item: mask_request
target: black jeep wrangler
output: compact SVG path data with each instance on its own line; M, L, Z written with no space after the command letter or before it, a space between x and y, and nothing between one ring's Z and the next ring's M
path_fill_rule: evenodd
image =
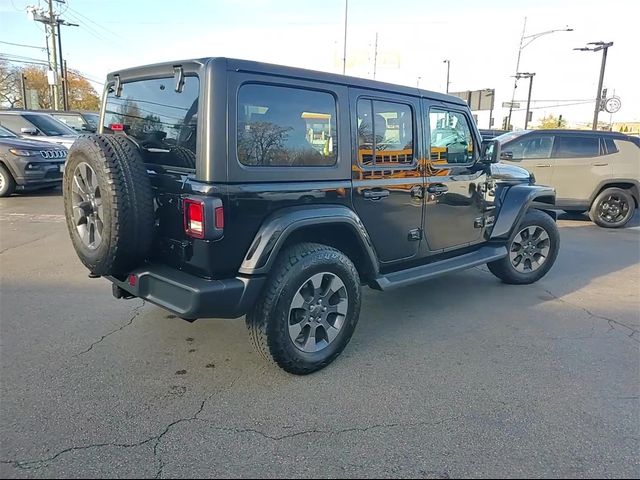
M63 185L67 224L76 252L93 275L110 279L116 298L141 297L190 321L202 317L236 318L244 315L255 349L290 373L307 374L330 364L348 344L360 314L362 284L385 291L484 263L504 283L529 284L545 276L558 255L559 236L553 211L554 189L535 185L534 177L519 167L497 164L499 144L494 141L482 142L467 106L456 97L363 79L233 59L213 58L167 63L119 71L108 76L101 114L100 134L82 136L70 149Z

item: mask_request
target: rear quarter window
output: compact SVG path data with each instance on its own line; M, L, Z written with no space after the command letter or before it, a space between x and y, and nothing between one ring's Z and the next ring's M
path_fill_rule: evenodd
M245 166L268 167L315 167L336 165L337 158L336 105L334 96L326 92L297 88L258 84L244 84L238 93L237 138L237 154L239 162Z
M600 139L596 136L571 136L557 135L555 141L555 149L553 157L558 158L594 157L600 155Z

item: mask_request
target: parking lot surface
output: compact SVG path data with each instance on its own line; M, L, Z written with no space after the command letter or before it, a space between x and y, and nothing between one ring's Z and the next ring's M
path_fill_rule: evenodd
M1 476L6 477L383 477L640 477L640 226L639 216L624 230L596 228L584 215L560 217L561 249L558 261L547 277L531 286L506 286L482 267L388 293L365 289L362 313L354 337L342 356L325 370L307 377L295 377L265 363L251 349L243 319L186 322L153 305L113 299L108 281L88 278L68 239L59 191L0 199Z

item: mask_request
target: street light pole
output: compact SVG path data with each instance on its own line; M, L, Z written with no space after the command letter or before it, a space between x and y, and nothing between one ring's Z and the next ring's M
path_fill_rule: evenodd
M446 93L449 93L450 77L450 61L451 60L447 59L443 61L443 63L447 63L447 68L446 87Z
M574 50L596 52L602 50L603 54L601 64L596 102L593 120L592 130L597 130L599 112L601 108L602 100L602 90L605 71L608 49L615 43L611 42L601 42L589 42L588 45L594 45L594 47L590 47L574 48Z
M512 93L512 99L509 108L508 118L506 127L509 129L511 125L511 121L513 108L513 104L515 100L515 94L517 86L518 76L522 50L532 43L534 41L542 36L553 33L565 31L569 32L574 30L572 28L566 27L562 29L554 29L530 35L525 36L527 19L525 16L523 29L520 41L517 60L514 85Z

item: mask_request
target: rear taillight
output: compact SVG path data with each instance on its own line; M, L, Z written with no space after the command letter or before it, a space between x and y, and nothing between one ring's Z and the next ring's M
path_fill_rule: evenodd
M191 199L184 199L184 223L185 233L190 236L196 238L204 238L205 234L205 206L204 202ZM216 216L216 224L217 222L217 214Z
M125 128L124 124L118 123L111 123L108 128L112 130L113 131L124 131L125 129Z

